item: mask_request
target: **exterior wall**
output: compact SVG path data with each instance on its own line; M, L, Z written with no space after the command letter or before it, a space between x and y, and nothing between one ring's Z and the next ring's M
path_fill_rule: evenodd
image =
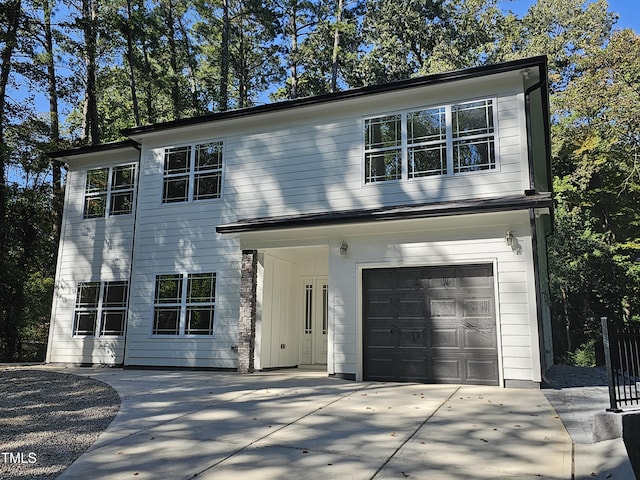
M333 237L329 257L331 310L334 355L331 374L355 374L357 379L362 379L362 289L362 269L382 267L425 266L482 263L494 264L498 342L500 355L501 381L541 381L535 295L531 237L527 211L520 212L453 217L402 223L395 222L394 234L383 233L345 232L344 237ZM511 230L516 238L513 249L506 245L504 237L507 230ZM347 256L339 256L339 246L343 239L349 244Z
M78 282L129 280L130 273L135 215L131 214L104 218L83 219L86 169L138 162L137 150L128 149L94 154L86 158L78 158L70 162L66 178L65 203L62 224L62 237L58 254L47 357L48 362L79 364L118 364L123 362L124 337L85 337L73 335L73 320L77 286Z

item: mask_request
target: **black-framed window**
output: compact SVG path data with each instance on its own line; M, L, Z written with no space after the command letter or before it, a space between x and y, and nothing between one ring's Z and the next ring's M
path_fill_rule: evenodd
M156 276L154 306L153 335L213 335L215 313L216 273L196 273L194 274L169 274Z
M123 336L125 330L129 290L127 281L108 281L106 282L81 282L77 284L73 332L73 336Z
M497 169L496 142L496 112L494 99L483 99L475 101L433 107L384 115L365 119L364 124L364 183L374 183L383 181L406 180L429 176L448 175Z
M88 219L131 214L133 210L134 196L136 177L136 164L125 164L116 166L96 168L87 170L85 188L83 218Z
M222 198L223 141L212 141L196 144L166 148L164 152L163 190L162 203L172 203Z

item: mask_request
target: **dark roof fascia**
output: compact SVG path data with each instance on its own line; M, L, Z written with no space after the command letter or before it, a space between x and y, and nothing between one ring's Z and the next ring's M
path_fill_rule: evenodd
M537 56L506 62L482 66L402 80L338 92L272 103L251 107L207 114L200 116L181 119L160 123L120 130L124 136L131 136L211 122L273 112L355 98L375 94L443 83L458 80L470 79L528 68L542 67L546 70L547 56Z
M54 151L46 154L51 158L69 157L79 155L89 154L125 148L134 148L138 150L140 149L140 144L134 140L129 139L121 141L101 144L76 147L70 149Z
M359 223L365 223L394 220L418 219L484 213L491 213L553 207L551 192L542 193L496 198L423 204L406 206L397 206L372 209L361 209L345 211L314 213L289 216L269 217L240 220L236 222L217 226L216 232L222 234L242 233L260 231L337 225Z

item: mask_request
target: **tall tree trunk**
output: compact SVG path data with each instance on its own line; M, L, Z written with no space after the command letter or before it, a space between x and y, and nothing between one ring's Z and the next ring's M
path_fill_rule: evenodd
M298 96L298 58L297 60L298 52L298 37L297 14L297 8L293 5L288 23L291 40L290 63L290 72L291 84L290 99L296 99Z
M338 0L338 3L336 13L336 21L334 35L334 40L332 56L332 64L331 85L330 87L332 93L337 91L338 63L340 44L340 24L342 19L342 15L344 6L343 4L343 0Z
M82 5L82 24L85 46L86 84L84 115L84 138L90 145L95 145L100 143L98 119L96 74L97 40L97 30L96 26L97 18L97 0L83 0Z
M1 65L0 70L0 253L0 266L4 276L0 280L0 337L3 341L0 345L0 361L13 361L17 353L18 342L17 319L14 318L16 312L15 303L15 294L12 290L9 275L6 255L8 234L6 169L9 161L9 151L5 140L6 104L6 90L13 65L12 60L14 52L17 46L18 32L22 10L21 0L13 0L4 5L7 30L3 34L4 46L0 54Z
M561 291L563 307L565 318L565 327L567 347L567 352L571 352L573 346L572 335L571 320L569 308L568 303L568 296L567 292L565 288L561 287Z
M131 93L132 102L135 125L138 126L141 124L139 107L137 95L137 89L135 71L133 45L134 44L133 37L133 28L131 19L132 13L132 7L131 0L127 0L127 17L125 26L125 30L127 46L126 55L128 64L129 82Z
M155 113L153 101L153 93L152 70L150 62L148 48L146 38L142 38L142 48L143 56L142 69L145 82L145 95L146 115L147 123L151 124L155 122Z
M222 4L223 8L222 19L222 33L220 63L220 74L219 97L219 108L222 112L228 110L229 84L229 39L230 35L229 2L228 0L223 0Z
M175 35L174 5L173 0L166 1L165 18L166 23L169 48L170 59L169 59L171 71L171 93L173 117L175 119L181 118L182 114L182 102L178 80L178 65L177 58L178 54Z
M189 39L188 32L181 17L177 21L182 36L186 53L187 64L189 68L189 77L191 88L191 101L194 114L197 115L203 112L199 95L197 79L196 78L196 74L198 67L195 55L193 52L193 48Z
M239 71L235 73L238 81L238 108L245 108L248 104L248 76L247 57L245 49L245 31L244 18L241 17L238 32L238 36L239 48L238 46L239 57L237 63Z
M47 79L49 103L50 117L50 139L52 147L56 149L60 147L60 137L58 103L57 80L54 60L53 43L53 38L51 26L51 17L53 5L51 0L44 0L42 4L43 8ZM51 159L52 173L52 188L53 232L55 245L59 243L61 229L63 204L62 173L62 163L56 159Z
M12 59L14 51L17 45L17 34L20 22L21 8L21 0L13 0L5 6L7 18L7 30L4 39L4 47L0 55L1 62L0 73L0 252L6 252L7 226L6 211L7 199L6 170L8 163L8 149L4 135L4 129L6 113L6 91L12 67Z

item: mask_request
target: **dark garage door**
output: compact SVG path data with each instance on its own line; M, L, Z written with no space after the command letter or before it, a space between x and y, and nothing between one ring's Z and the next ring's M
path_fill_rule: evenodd
M365 380L386 381L498 385L499 380L497 342L492 265L465 265L467 266L369 269L363 271L364 319L364 376Z

